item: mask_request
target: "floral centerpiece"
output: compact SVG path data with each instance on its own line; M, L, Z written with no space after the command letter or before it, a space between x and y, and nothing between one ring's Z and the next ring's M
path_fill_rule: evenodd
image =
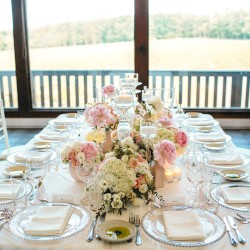
M70 168L69 168L71 176L75 179L75 180L80 181L76 174L76 168L81 165L85 165L89 170L92 169L100 164L102 159L102 155L100 147L95 143L93 142L75 142L71 144L64 147L61 153L61 157L62 163L66 164L70 164Z
M120 215L125 209L128 204L139 205L149 202L150 194L155 194L155 189L153 183L153 177L150 171L150 167L144 158L137 152L138 148L131 137L127 137L120 142L116 141L113 151L105 155L105 160L101 164L95 177L92 185L98 185L98 187L102 193L103 199L103 204L100 210L107 209L111 212L117 211Z

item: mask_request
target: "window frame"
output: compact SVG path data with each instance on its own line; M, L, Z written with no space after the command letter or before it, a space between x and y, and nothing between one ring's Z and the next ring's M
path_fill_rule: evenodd
M16 72L18 98L18 109L6 110L6 117L55 117L64 112L68 112L68 109L33 109L32 106L31 81L28 36L28 31L26 9L26 0L12 0L13 29L14 45L15 56ZM149 7L148 0L134 0L135 13L134 14L134 71L139 74L139 81L144 83L138 87L142 90L144 86L148 86L149 74ZM203 110L199 109L200 112L208 113L212 114L215 118L250 118L250 109L242 109L205 109ZM196 109L187 109L187 111L196 111Z

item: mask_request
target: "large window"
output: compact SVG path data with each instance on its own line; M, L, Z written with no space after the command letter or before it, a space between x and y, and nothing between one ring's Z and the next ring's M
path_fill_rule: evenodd
M119 77L123 71L134 71L134 0L125 1L109 0L102 1L98 0L41 0L37 1L31 0L27 0L27 14L29 33L30 61L30 66L32 74L32 84L33 108L69 108L84 107L85 103L94 101L92 100L98 97L99 91L103 85L111 82L115 84L119 84Z
M250 71L250 59L249 55L250 45L250 2L246 0L233 1L223 0L219 1L213 0L209 1L193 0L177 0L173 1L167 0L150 0L149 10L150 16L149 66L150 74L150 85L156 88L166 87L170 88L174 86L175 90L174 102L188 108L200 108L217 109L236 108L249 109L250 105L249 98L249 87L250 75L244 71Z
M11 2L8 0L2 0L0 4L0 87L1 99L3 100L5 108L10 108L14 109L18 107L17 92L16 78L15 71L15 59L14 52L12 22Z

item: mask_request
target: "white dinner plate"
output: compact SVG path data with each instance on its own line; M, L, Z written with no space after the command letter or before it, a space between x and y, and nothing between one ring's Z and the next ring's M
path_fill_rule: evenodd
M107 220L104 222L100 223L97 227L96 232L99 236L102 239L109 242L115 242L117 243L126 241L134 237L136 230L135 226L128 222L123 220Z
M162 212L168 208L163 207L151 210L146 214L144 216L142 220L142 227L146 234L153 239L160 242L176 247L182 247L186 249L190 249L190 247L199 247L211 245L213 243L215 243L221 239L222 239L226 232L224 224L220 217L206 210L197 208L195 209L199 217L204 233L207 237L203 240L195 241L190 241L184 240L180 241L168 239L166 232ZM176 210L193 209L191 208L177 206Z
M31 145L32 148L39 149L44 149L49 148L51 147L51 143L47 141L35 141L37 142L33 142Z
M231 136L227 135L225 135L225 141L218 141L214 142L204 141L197 141L195 137L198 135L191 135L190 137L190 141L201 144L217 143L227 143L231 141L232 140Z
M16 236L22 239L27 240L39 242L46 242L50 241L61 240L71 236L77 233L86 227L88 223L90 218L90 214L85 208L65 203L57 203L44 203L40 205L32 206L20 212L14 216L10 223L10 231ZM65 230L62 234L53 236L32 236L25 233L25 229L31 219L37 211L41 206L70 206L72 211L72 215L68 222Z
M237 181L244 180L247 176L248 178L248 173L246 171L238 169L225 169L220 172L220 176L221 175L226 179L232 181Z
M189 120L192 119L197 119L195 118L188 118L190 119L186 119L183 123L184 126L188 126L193 128L208 127L215 127L220 124L219 123L217 120L213 120L213 124L211 125L206 125L208 126L204 125L189 125Z
M9 166L5 167L2 171L6 176L13 177L21 177L24 173L28 173L30 170L30 169L23 165L17 165L13 166Z
M215 128L212 126L200 126L202 127L198 127L197 130L198 132L205 133L209 133L215 131Z
M227 165L222 165L224 164L218 165L213 165L207 164L208 167L213 168L218 170L219 169L236 169L243 168L250 164L250 159L249 157L245 155L240 153L240 154L244 161L243 164ZM197 160L200 162L203 162L204 156L205 158L204 154L201 154L197 156ZM223 153L218 153L220 152L216 153L217 154L224 154Z
M204 144L204 148L208 149L209 150L217 151L226 149L227 147L226 143L222 142L210 142L212 143L208 143Z
M217 189L220 188L218 185L216 185L210 190L210 194L212 198L214 201L220 203L218 204L226 208L242 212L250 212L250 203L227 203L226 199L225 201L223 194L219 197L216 196L217 191L218 193ZM249 188L249 193L250 191L250 183L248 182L229 182L221 184L221 189L222 188L224 187L231 188L236 188L240 187Z
M3 184L13 185L11 184L14 183L16 185L20 185L20 188L17 194L16 195L16 200L20 199L26 195L28 196L31 192L33 189L32 185L27 181L26 184L26 188L25 186L25 182L23 180L7 178L5 179L0 179L0 185ZM0 201L0 205L8 204L13 202L13 199L5 199L1 198Z
M18 160L16 160L16 154L20 154L20 152L22 152L23 155L29 155L29 151L33 153L35 151L33 150L23 150L23 151L19 151L10 155L7 157L7 161L11 163L12 164L14 164L21 165L23 164L26 163ZM50 154L50 155L46 161L42 162L39 163L43 163L45 164L55 160L57 158L57 154L54 150L48 149L48 151ZM38 150L37 152L39 152Z
M62 137L60 132L43 132L45 133L40 133L36 135L35 134L35 139L39 140L40 141L55 143L56 142L60 142L64 140L66 137L67 139L68 134L62 135Z

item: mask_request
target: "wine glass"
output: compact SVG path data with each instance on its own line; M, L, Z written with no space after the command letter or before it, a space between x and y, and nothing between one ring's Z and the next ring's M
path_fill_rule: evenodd
M30 198L32 198L30 201L31 204L35 204L38 203L38 192L43 180L46 174L46 172L47 164L44 162L35 162L27 161L27 165L30 170L28 173L28 179L32 180L34 183L34 187L33 192Z
M194 190L194 200L189 201L189 204L193 206L194 207L200 207L203 205L199 200L198 188L200 184L204 181L206 173L205 168L204 168L202 163L195 161L192 162L192 163L188 165L187 170L187 177L189 181L193 184Z
M155 122L146 120L142 120L140 124L140 132L141 136L147 139L146 150L146 159L148 162L150 158L149 145L149 139L154 138L157 132L157 127Z
M78 166L76 166L76 173L80 180L84 183L85 183L85 190L87 191L88 186L89 186L93 179L95 172L96 165L93 163L86 163L85 161L85 163ZM87 192L87 195L85 192L85 199L84 197L81 201L81 204L90 206L90 201L89 192Z

